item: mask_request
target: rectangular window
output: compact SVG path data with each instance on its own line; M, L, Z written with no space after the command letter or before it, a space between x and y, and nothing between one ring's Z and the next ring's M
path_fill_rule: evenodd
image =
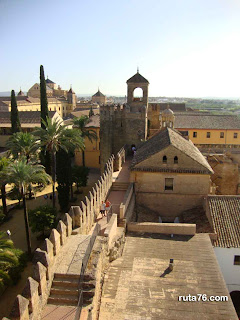
M234 133L234 138L238 138L238 133Z
M165 190L173 190L173 178L165 178Z
M209 138L210 138L210 132L207 132L207 133L206 137Z
M234 258L234 265L240 265L240 256L239 255L235 255Z
M197 136L197 132L193 132L193 137L196 138Z
M220 132L220 138L224 138L224 132Z

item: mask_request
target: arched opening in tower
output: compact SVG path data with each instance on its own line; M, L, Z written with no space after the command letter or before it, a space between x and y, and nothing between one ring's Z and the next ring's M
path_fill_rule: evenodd
M142 88L137 87L137 88L134 89L133 94L133 101L143 101L143 92Z

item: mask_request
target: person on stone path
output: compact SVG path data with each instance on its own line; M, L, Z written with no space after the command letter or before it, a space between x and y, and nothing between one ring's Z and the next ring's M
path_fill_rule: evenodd
M106 216L108 214L111 206L111 202L107 199L106 204Z
M102 217L105 216L106 210L106 204L102 201L100 212L102 215Z

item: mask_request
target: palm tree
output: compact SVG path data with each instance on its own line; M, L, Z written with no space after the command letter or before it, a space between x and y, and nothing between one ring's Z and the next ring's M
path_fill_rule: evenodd
M7 272L7 267L12 265L16 265L18 261L18 260L12 249L14 249L13 242L9 239L7 237L6 233L2 231L0 231L0 292L4 287L4 283L10 282L10 278Z
M7 177L6 170L8 166L10 161L7 158L3 157L4 158L0 158L0 178L1 184L0 182L1 194L3 210L3 213L6 217L8 214L6 200L6 191Z
M52 196L53 203L53 207L55 207L55 194L56 172L56 152L61 149L67 152L75 150L76 148L83 149L84 147L83 139L76 130L72 129L67 129L65 124L64 126L61 121L53 121L48 117L46 122L44 121L45 128L36 128L33 134L39 138L41 142L42 146L45 146L45 152L49 152L51 155L51 164L52 182L53 198Z
M32 133L24 132L17 132L12 135L9 139L6 144L6 147L10 150L14 157L15 158L26 157L28 163L31 160L36 159L36 155L40 147L40 145L39 141L37 141L36 137L31 134Z
M73 122L74 127L80 130L82 138L84 139L87 138L92 142L93 140L97 140L97 135L95 131L91 129L89 129L85 126L89 123L90 120L88 116L84 115L79 118L74 117ZM82 155L83 165L85 168L85 153L83 148L82 150Z
M31 242L29 228L28 215L26 201L26 193L29 186L31 186L31 189L38 188L35 186L34 188L33 184L37 185L42 184L40 185L46 186L51 180L50 176L46 173L42 165L34 164L30 162L28 164L26 159L19 159L10 164L7 169L8 178L8 182L14 184L18 189L21 195L23 201L24 213L25 226L27 243L28 251L29 255L31 255Z

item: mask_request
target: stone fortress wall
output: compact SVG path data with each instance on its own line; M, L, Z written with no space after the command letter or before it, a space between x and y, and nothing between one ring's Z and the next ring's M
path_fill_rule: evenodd
M125 105L105 105L100 107L100 136L101 152L100 156L101 168L102 171L106 162L112 154L116 155L119 150L126 144L129 146L129 151L132 144L134 144L137 148L145 139L145 131L147 119L147 113L146 109L142 108L141 110L135 112L131 111L129 105L123 104Z
M41 319L41 313L48 300L56 267L56 262L63 247L69 239L75 228L75 232L82 234L87 234L92 229L99 211L101 202L105 200L112 185L112 178L114 166L114 156L112 155L105 165L105 170L100 179L95 185L89 193L89 197L85 197L85 201L81 201L80 206L72 206L69 211L69 213L65 213L63 220L60 220L56 229L52 229L49 239L45 239L44 243L41 249L37 248L33 257L34 264L33 277L29 277L23 292L16 297L10 316L10 320L36 320ZM6 320L8 318L2 318Z

